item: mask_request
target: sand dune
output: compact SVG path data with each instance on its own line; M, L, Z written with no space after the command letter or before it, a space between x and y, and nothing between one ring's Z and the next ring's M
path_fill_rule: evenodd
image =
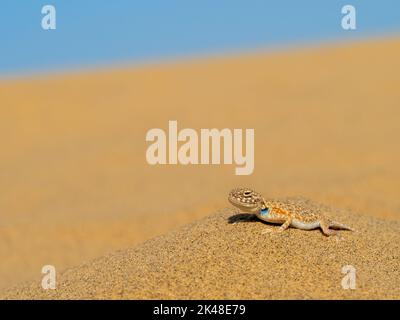
M133 248L119 251L68 270L58 276L58 286L56 290L43 290L38 281L3 292L3 298L66 299L216 299L307 299L400 299L400 223L381 220L372 217L358 216L341 210L325 209L325 213L357 228L357 232L341 231L339 236L326 237L319 230L309 231L290 229L281 234L261 234L262 230L268 226L249 215L239 213L234 209L227 208L206 218L145 242ZM342 267L352 265L356 271L356 289L343 289L341 284L343 276ZM310 208L322 205L310 202ZM294 202L301 200L289 199Z
M39 277L43 265L51 264L61 271L118 249L129 248L225 207L227 194L234 186L250 186L270 197L303 196L331 205L378 218L396 220L400 218L400 148L398 143L400 110L400 39L387 39L280 52L214 58L113 70L87 72L11 81L0 81L0 142L1 148L0 193L0 289ZM177 120L181 128L255 128L255 172L250 176L234 176L234 165L216 166L151 166L145 161L147 131L152 128L166 129L169 120ZM367 247L381 245L383 241L375 243L371 234ZM380 219L376 228L392 229ZM290 235L302 237L303 233L291 231ZM376 288L383 296L394 295L393 290L386 294ZM319 233L310 233L307 237L319 237ZM259 297L269 293L260 289ZM255 235L254 243L263 242ZM369 263L356 260L364 267ZM390 249L395 244L385 243Z

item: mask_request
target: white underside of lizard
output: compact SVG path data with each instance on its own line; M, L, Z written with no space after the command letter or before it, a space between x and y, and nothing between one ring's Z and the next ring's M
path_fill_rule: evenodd
M291 222L290 226L296 228L306 230L312 230L320 227L320 222L318 221L310 222L306 222L300 221L296 219L293 219ZM284 222L285 221L278 221L270 219L269 218L264 216L261 214L256 214L257 217L262 220L271 223L276 224L280 224Z

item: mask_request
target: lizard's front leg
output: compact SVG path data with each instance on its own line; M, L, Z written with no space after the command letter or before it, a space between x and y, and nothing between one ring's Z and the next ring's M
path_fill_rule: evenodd
M278 229L274 229L268 228L263 230L262 233L262 234L271 233L280 233L286 230L290 226L292 222L292 218L289 217Z

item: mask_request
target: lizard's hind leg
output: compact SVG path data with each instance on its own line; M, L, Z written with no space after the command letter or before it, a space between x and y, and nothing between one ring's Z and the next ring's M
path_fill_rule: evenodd
M327 236L331 236L337 234L337 231L330 229L329 230L330 224L328 220L322 219L320 222L320 226L322 230L323 233Z

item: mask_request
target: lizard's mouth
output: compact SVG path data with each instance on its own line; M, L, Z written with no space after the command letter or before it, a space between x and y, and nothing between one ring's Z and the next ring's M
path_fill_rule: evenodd
M230 198L228 199L230 203L241 210L242 210L246 213L256 213L260 211L260 208L256 205L248 203L241 202L235 199L232 199Z

